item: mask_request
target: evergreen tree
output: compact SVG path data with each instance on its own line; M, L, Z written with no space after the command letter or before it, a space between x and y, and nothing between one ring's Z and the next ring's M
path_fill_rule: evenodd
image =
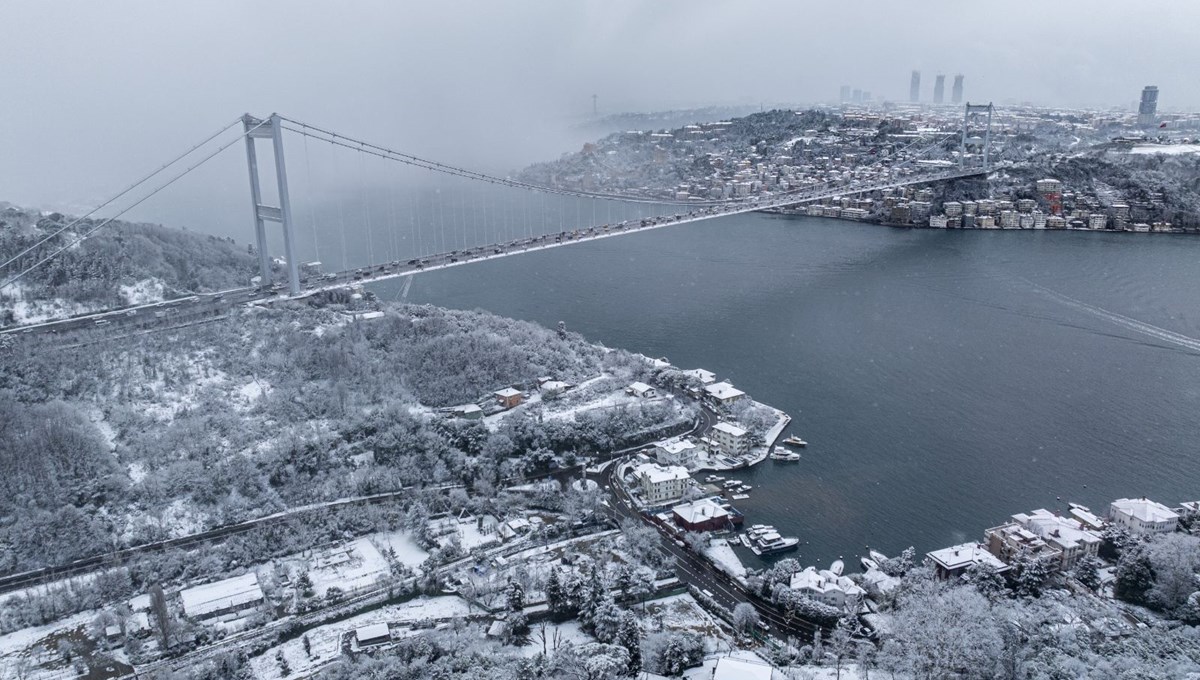
M642 630L636 616L631 612L626 611L622 614L619 630L615 642L619 646L623 647L629 652L629 661L628 674L633 675L639 674L642 664L641 655L641 648Z
M1079 560L1074 569L1074 577L1083 585L1090 590L1095 591L1099 589L1101 582L1099 572L1099 564L1096 558L1089 556L1085 556Z
M546 598L548 607L551 613L556 614L563 614L569 609L567 595L561 582L559 576L559 570L552 567L545 588Z
M506 600L509 611L516 612L523 611L525 604L525 598L524 589L518 580L510 579L506 592Z

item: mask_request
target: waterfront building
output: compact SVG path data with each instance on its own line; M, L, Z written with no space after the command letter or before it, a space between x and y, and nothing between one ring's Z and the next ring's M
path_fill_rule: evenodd
M685 374L695 378L703 385L710 385L717 381L714 373L703 369L699 368L683 371Z
M948 218L944 215L931 215L929 219L929 226L932 228L947 228L948 224Z
M705 393L712 399L722 406L730 406L747 395L744 392L735 388L729 382L719 382L706 385L704 388Z
M953 217L963 215L963 204L956 201L948 201L943 204L943 212L948 217Z
M1163 504L1143 498L1137 499L1118 499L1110 504L1109 518L1112 523L1124 529L1133 536L1141 536L1173 532L1177 529L1179 516Z
M698 532L727 530L732 528L731 515L722 505L712 498L705 498L672 507L671 517L675 524L686 531Z
M639 481L643 501L654 506L681 497L690 482L690 474L686 468L679 466L663 466L653 463L645 463L635 468L635 474Z
M696 464L697 448L695 444L686 438L676 438L658 442L655 446L655 457L659 464L685 467L690 469Z
M1075 519L1062 517L1042 508L1029 513L1020 513L1012 516L1013 520L1059 551L1059 568L1067 571L1083 556L1096 556L1102 540L1100 536Z
M805 569L792 575L789 585L791 590L832 607L845 610L854 610L866 594L864 590L847 577L836 574L828 570L818 570L810 566Z
M1006 571L1008 566L978 543L971 542L949 547L927 553L928 557L934 565L937 576L944 579L957 578L961 576L971 567L978 564L990 566L998 572Z
M1049 544L1039 536L1017 522L1013 521L1000 526L988 529L985 534L987 548L990 553L1008 564L1019 555L1024 554L1035 557L1043 557L1056 563L1061 561L1061 550Z
M748 432L742 428L727 422L719 422L712 427L708 434L708 440L717 452L733 457L744 455L749 452L751 438Z
M1089 229L1100 230L1107 228L1107 215L1100 213L1093 213L1088 215L1088 225Z

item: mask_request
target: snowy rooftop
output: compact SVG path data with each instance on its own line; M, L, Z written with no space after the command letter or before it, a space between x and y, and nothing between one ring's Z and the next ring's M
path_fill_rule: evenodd
M678 480L685 480L690 478L690 474L686 468L679 466L662 466L652 463L648 463L637 466L636 470L637 474L648 480L652 484Z
M1063 549L1069 549L1094 544L1099 544L1102 540L1099 535L1085 529L1079 521L1058 516L1044 509L1038 509L1029 514L1021 513L1011 516L1015 521L1047 542Z
M642 393L654 390L652 386L640 381L635 381L629 385L629 389L635 393Z
M718 659L712 675L713 680L771 680L773 671L772 667L764 662L756 662L728 657Z
M390 636L390 631L387 623L374 623L357 628L355 632L357 640L361 642L383 638Z
M511 388L507 388L495 391L493 394L498 397L504 398L508 398L521 395L521 392L515 389Z
M1072 503L1069 512L1073 517L1086 527L1093 529L1099 529L1104 526L1105 521L1091 512L1087 507Z
M683 521L689 524L695 524L713 519L726 517L729 513L719 504L711 499L703 499L676 506L672 508L673 513Z
M692 450L696 448L695 444L687 440L678 439L659 442L656 446L664 451L668 453L675 454Z
M1139 499L1119 499L1113 502L1110 507L1110 516L1115 513L1125 514L1143 522L1165 522L1178 519L1178 515L1162 504L1145 498Z
M814 567L810 566L805 569L792 575L790 586L793 590L804 590L819 593L838 591L850 596L861 596L866 592L847 577L837 575L827 570L818 571Z
M744 396L744 392L734 387L729 382L721 382L708 385L704 388L706 393L715 398L722 401L739 397Z
M714 383L716 381L716 377L714 373L700 368L684 371L685 374L697 378L702 384L707 385Z
M723 432L735 437L741 437L747 434L746 430L726 422L720 422L713 426L713 429Z
M244 605L263 600L264 597L254 571L244 575L183 590L180 594L185 612L189 617L203 617L211 613Z
M949 571L953 571L976 564L988 564L999 570L1008 567L1002 561L990 553L978 543L964 543L928 553L928 557Z

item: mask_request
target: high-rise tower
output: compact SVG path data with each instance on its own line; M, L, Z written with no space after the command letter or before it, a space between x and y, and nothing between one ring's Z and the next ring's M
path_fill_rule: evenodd
M964 76L960 74L955 76L952 91L952 103L957 104L962 103L963 93L963 84Z
M944 98L945 74L939 74L936 76L933 94L933 100L935 104L939 104L943 103Z
M1157 108L1158 90L1157 86L1150 85L1143 89L1138 111L1138 125L1143 126L1152 126L1156 121L1156 114Z
M913 70L911 75L910 88L910 102L915 103L919 102L920 94L920 85L921 75L919 70Z

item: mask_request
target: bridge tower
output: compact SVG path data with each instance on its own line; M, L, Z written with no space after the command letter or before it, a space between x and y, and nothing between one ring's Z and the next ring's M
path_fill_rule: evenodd
M960 166L965 166L966 151L968 144L982 146L983 152L983 167L987 170L990 166L990 137L994 108L991 102L985 105L976 105L968 103L965 106L961 145ZM973 122L978 123L977 119L986 113L986 121L983 138L973 137L968 138L969 130Z
M281 223L283 232L289 291L292 295L300 294L300 286L298 264L295 252L295 241L285 165L281 120L278 113L262 120L245 113L242 119L244 127L247 158L257 246L259 258L261 285L269 285L271 278L271 263L267 244L266 221ZM262 203L256 147L257 138L271 138L272 142L279 206L269 206Z

